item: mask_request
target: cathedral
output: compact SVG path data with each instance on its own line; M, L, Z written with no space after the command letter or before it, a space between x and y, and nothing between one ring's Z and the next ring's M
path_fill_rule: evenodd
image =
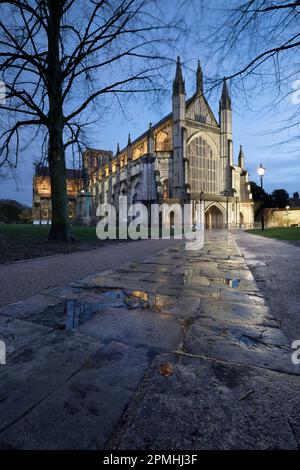
M76 224L96 224L97 220L96 212L99 204L108 203L113 204L118 214L119 196L126 196L128 206L136 202L140 202L149 207L152 203L181 204L191 203L194 209L199 202L204 203L206 228L250 228L254 221L253 201L242 147L240 147L237 164L234 162L232 128L232 112L231 99L224 79L219 104L219 119L215 117L203 93L203 75L199 62L196 74L196 90L192 98L186 99L185 86L180 59L178 58L173 83L172 112L155 124L151 124L145 132L133 141L129 135L127 146L121 150L118 143L116 154L108 150L88 149L83 153L83 170L80 180L77 172L75 176L71 175L72 170L68 170L67 185L69 204L69 218ZM51 223L51 192L49 179L43 168L43 177L40 168L34 179L34 215L35 223ZM172 211L167 222L172 225ZM193 214L193 223L197 223Z
M87 190L92 198L92 219L99 204L112 203L118 212L118 196L127 196L128 206L137 201L147 205L154 203L188 203L195 204L200 201L204 201L206 228L227 228L252 227L254 220L253 202L242 146L240 146L237 165L234 161L232 129L232 112L231 99L224 79L219 106L219 120L215 117L203 93L203 75L199 62L196 74L196 90L192 98L186 99L185 86L180 60L178 56L175 76L173 83L172 112L152 126L136 139L132 141L129 134L127 146L121 150L118 143L116 155L108 151L89 149L84 152L84 165L87 183Z

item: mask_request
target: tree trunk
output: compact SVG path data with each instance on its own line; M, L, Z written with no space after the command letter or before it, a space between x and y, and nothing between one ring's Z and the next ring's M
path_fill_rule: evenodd
M69 241L73 239L70 229L68 217L68 203L66 183L66 173L65 154L63 140L64 117L63 112L62 87L62 78L59 47L59 40L60 26L64 2L61 0L48 0L49 17L48 32L48 74L49 116L49 144L48 157L51 185L52 219L51 229L48 237L50 240Z
M51 186L52 218L52 222L49 236L49 240L70 241L72 237L70 232L70 228L68 218L68 205L65 174L66 174L64 149L63 144L63 125L58 121L49 132L49 153L48 157L50 174Z

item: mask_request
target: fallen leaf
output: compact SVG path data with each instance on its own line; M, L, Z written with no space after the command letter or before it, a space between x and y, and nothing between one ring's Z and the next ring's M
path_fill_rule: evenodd
M165 361L160 365L159 370L160 375L166 376L167 377L172 375L173 373L173 368L172 364L167 361Z

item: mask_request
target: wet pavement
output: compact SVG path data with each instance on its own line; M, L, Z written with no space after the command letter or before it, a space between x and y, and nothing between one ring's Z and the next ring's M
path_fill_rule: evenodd
M299 242L290 242L261 237L256 235L251 235L245 232L237 232L235 236L246 262L269 305L273 314L280 324L283 331L291 344L295 340L300 339L300 311L299 307L300 301L300 246Z
M204 250L186 252L181 242L143 260L126 263L119 268L90 276L62 287L50 288L24 301L6 307L0 311L0 338L6 341L8 350L7 365L0 367L0 448L40 449L297 449L300 445L300 366L292 365L291 346L266 302L264 295L255 281L232 234L224 231L207 232Z

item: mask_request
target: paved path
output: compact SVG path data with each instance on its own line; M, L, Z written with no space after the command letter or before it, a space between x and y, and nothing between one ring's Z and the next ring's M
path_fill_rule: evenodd
M249 234L242 232L235 232L235 237L249 267L258 285L265 296L275 318L280 322L282 329L291 343L295 340L300 338L300 246L290 243Z
M290 344L268 306L231 234L219 231L207 233L203 251L185 252L180 242L145 260L127 263L116 269L93 275L64 287L49 288L25 301L3 308L0 313L0 337L7 345L7 364L0 366L0 448L39 449L300 449L300 366L292 365Z
M174 240L141 240L141 241L126 243L115 243L101 248L83 252L76 252L64 255L53 256L41 259L27 260L4 265L0 265L0 307L26 298L37 293L43 289L52 286L59 286L80 279L89 274L110 268L116 268L123 263L133 260L142 259L162 249L175 243Z

